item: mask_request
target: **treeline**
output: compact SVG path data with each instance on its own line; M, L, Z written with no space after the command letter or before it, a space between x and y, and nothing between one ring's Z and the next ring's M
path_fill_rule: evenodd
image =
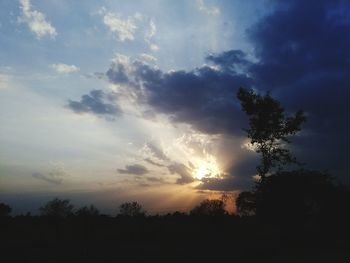
M69 199L64 199L54 198L38 209L40 210L40 215L36 216L44 217L57 218L63 219L73 217L96 217L100 216L107 217L115 217L111 215L102 214L96 206L92 204L76 208L74 206ZM220 199L206 199L187 213L185 212L175 211L162 216L168 216L172 215L179 216L184 216L188 215L197 216L228 216L229 214L225 208L228 195L224 193ZM150 216L140 203L136 201L125 202L120 205L118 210L115 215L117 217L145 217ZM4 203L0 203L0 218L7 218L11 217L12 208L8 205ZM24 214L16 216L18 217L32 217L31 211ZM160 217L161 215L158 214L154 216Z
M341 263L350 262L350 217L349 208L350 194L348 189L332 179L329 175L315 171L298 170L271 175L258 182L251 191L242 192L237 198L236 203L238 209L236 214L229 214L225 209L225 198L214 200L204 200L187 213L175 212L162 215L149 215L138 202L128 202L121 204L115 215L104 215L93 205L76 208L68 200L56 198L48 202L40 208L40 216L25 215L10 217L11 207L1 203L0 235L1 257L7 262L150 262L190 262L227 261L228 258L238 262L334 262Z

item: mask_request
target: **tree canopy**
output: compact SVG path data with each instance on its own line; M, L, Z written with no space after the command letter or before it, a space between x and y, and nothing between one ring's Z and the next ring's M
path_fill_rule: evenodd
M119 215L123 216L132 217L136 217L145 216L146 213L143 208L142 205L135 201L133 202L126 202L120 205L119 210Z
M223 200L216 199L212 199L212 200L207 199L203 201L202 201L199 205L193 208L190 212L191 215L206 216L217 216L226 215L227 213L227 211L225 209L225 204Z
M301 124L307 120L302 110L297 111L294 115L286 116L285 110L279 102L271 97L269 93L262 95L258 94L252 90L240 88L237 94L238 99L240 100L243 111L248 115L249 121L249 128L245 130L251 143L261 155L261 161L257 169L258 173L262 179L269 173L272 168L276 167L280 170L285 165L296 163L298 163L295 157L293 157L289 149L286 147L290 142L289 136L296 134L301 128Z
M48 202L43 206L40 209L42 215L47 216L61 218L65 218L73 214L73 211L74 207L70 202L68 199L60 200L62 199L56 198Z

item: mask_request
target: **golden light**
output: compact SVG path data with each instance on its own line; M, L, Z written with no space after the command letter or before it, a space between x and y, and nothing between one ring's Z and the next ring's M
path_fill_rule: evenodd
M200 180L206 177L211 178L220 176L220 171L215 159L213 158L209 158L206 160L197 160L195 167L196 167L193 171L193 177L199 180Z
M195 171L195 175L194 175L196 179L200 179L199 180L203 178L210 173L206 167L202 166L200 167L198 167Z

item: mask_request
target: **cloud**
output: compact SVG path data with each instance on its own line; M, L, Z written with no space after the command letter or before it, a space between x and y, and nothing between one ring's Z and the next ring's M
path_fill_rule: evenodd
M32 174L32 177L37 179L45 181L51 184L57 185L62 184L63 179L61 178L56 178L52 176L48 175L45 175L41 173L37 172L36 172Z
M145 36L144 38L145 42L149 44L149 47L151 51L155 52L159 50L159 46L153 43L152 42L152 38L156 35L157 29L156 25L153 19L150 19L148 28L146 30Z
M176 174L180 176L181 177L177 179L176 183L179 184L186 184L190 183L194 181L194 179L191 173L191 169L183 164L181 163L173 163L167 167L170 173L172 174Z
M170 161L170 160L167 155L166 155L161 147L156 145L157 144L150 142L146 142L142 150L147 156L151 156L151 157L155 158L160 161Z
M150 46L149 46L151 51L155 52L159 50L160 49L158 45L154 44L150 44Z
M5 89L10 88L11 84L11 75L4 73L3 74L0 70L0 89Z
M111 32L115 33L116 36L118 40L122 42L126 40L134 40L134 35L137 28L134 17L128 17L128 18L124 20L118 15L111 12L109 12L105 13L103 10L103 20L104 24L108 27Z
M210 134L227 133L241 133L241 129L244 118L239 105L235 97L237 89L241 86L251 86L252 80L247 75L238 73L232 70L229 71L217 70L207 66L201 67L192 71L178 71L164 72L143 62L137 61L130 61L126 64L123 62L114 62L109 69L106 74L110 82L114 84L122 84L127 85L130 91L138 94L139 102L151 107L158 113L168 114L173 122L187 123L193 126L197 130Z
M47 173L34 172L32 175L33 178L41 180L54 185L59 185L63 183L64 178L68 175L62 163L58 163L53 162L49 164L52 166L51 167L51 171Z
M114 99L113 93L107 94L100 90L92 90L90 93L82 96L80 101L69 100L67 107L75 112L80 114L85 113L90 113L95 114L99 116L103 115L112 117L120 115L122 112L120 108L113 102L115 98Z
M64 74L70 73L77 72L80 70L79 67L75 66L76 65L71 65L60 63L56 64L52 64L50 67L56 71L57 73Z
M158 163L149 158L145 158L144 161L148 162L148 163L158 167L164 167L165 165Z
M230 175L223 178L206 178L202 179L202 183L195 188L197 189L204 190L225 191L229 191L245 189L247 188L247 186L251 185L251 178L247 177L238 179L233 176L230 176Z
M126 169L117 169L118 172L122 174L126 174L141 175L147 174L149 172L147 168L144 166L138 164L134 164L132 165L128 165L124 168Z
M153 56L148 54L142 53L140 56L141 60L148 63L153 63L157 61L157 58Z
M220 13L220 9L218 7L212 6L211 7L207 6L204 0L197 0L197 6L200 11L205 13L209 15L219 15Z
M153 37L156 35L157 29L156 25L153 19L151 19L149 23L149 27L147 31L146 32L145 36L145 40L148 41Z
M51 25L51 23L46 20L46 16L42 13L38 11L33 9L31 5L30 0L20 0L21 16L18 17L18 21L21 23L26 23L31 31L36 34L36 35L39 39L47 35L53 38L57 35L56 29Z

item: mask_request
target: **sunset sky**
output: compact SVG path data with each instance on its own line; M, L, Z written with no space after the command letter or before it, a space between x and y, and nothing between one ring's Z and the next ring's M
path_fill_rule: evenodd
M270 91L272 96L280 100L289 112L304 109L308 119L302 131L293 141L293 153L310 168L328 171L349 184L348 150L350 146L349 98L350 94L350 3L346 1L287 1L259 0L254 1L208 0L90 0L82 1L60 0L5 0L0 3L0 199L12 205L17 213L29 211L36 212L38 207L53 197L69 198L76 205L94 204L106 213L115 213L119 204L125 201L139 201L151 213L190 209L202 199L216 196L223 191L235 192L252 187L258 158L250 146L242 129L248 125L236 96L237 89L242 86L261 92Z

